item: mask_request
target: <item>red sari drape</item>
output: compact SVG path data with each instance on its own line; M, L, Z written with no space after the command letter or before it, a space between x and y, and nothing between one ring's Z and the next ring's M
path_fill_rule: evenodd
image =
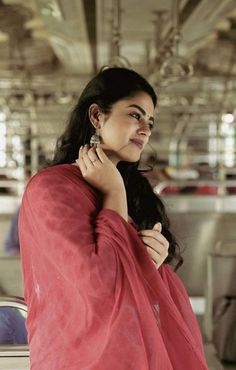
M21 208L19 225L25 292L25 298L29 309L27 323L30 351L31 370L207 370L200 333L185 290L180 280L168 265L162 265L157 271L133 225L127 222L114 211L101 208L101 200L99 195L82 177L79 168L73 165L65 164L42 170L30 180L24 195Z

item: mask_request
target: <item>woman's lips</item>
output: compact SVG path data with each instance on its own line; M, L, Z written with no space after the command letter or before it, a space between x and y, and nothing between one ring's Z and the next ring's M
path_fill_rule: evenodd
M139 149L143 149L144 143L142 140L139 140L133 139L129 141L133 142L132 143L136 145Z

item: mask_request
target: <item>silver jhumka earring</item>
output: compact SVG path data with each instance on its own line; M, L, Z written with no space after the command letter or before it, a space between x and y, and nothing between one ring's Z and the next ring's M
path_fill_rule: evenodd
M95 132L94 136L93 134L90 140L90 146L94 146L100 144L101 144L101 137Z

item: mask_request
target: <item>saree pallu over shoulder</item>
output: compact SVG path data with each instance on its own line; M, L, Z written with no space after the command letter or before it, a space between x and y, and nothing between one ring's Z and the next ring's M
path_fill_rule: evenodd
M205 361L200 333L185 290L180 280L168 265L164 265L157 270L148 254L133 225L127 222L114 211L101 208L100 194L83 180L79 168L72 165L59 165L41 171L29 182L23 198L20 215L19 228L26 302L29 310L27 324L30 349L31 370L198 370L206 370L207 366Z

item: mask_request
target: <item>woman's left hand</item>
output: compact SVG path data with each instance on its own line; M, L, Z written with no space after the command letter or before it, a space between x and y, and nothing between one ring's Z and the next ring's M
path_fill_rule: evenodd
M153 229L149 230L143 230L139 231L139 235L141 238L144 244L147 246L147 250L155 264L157 268L159 268L163 262L164 262L168 255L169 242L168 241L161 233L162 227L161 223L158 223L154 225Z

